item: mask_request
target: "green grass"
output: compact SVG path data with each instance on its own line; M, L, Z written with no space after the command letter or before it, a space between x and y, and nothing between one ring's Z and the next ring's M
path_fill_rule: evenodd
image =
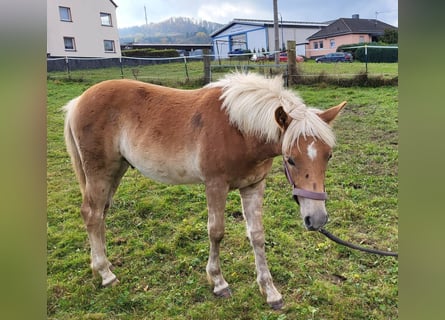
M315 61L307 61L301 64L297 64L301 67L302 72L307 75L317 75L321 73L324 73L336 76L356 75L362 73L366 71L366 64L361 62L356 61L352 63L315 63ZM368 63L368 73L373 76L394 77L398 76L398 63Z
M277 158L267 182L264 207L264 220L268 263L276 285L284 297L285 307L280 311L271 311L260 293L256 281L253 253L245 236L245 226L237 214L241 209L238 192L229 193L226 211L226 235L222 244L221 257L223 272L233 291L233 298L220 300L213 296L205 274L208 250L206 205L203 186L172 186L155 183L131 169L124 177L107 218L107 243L109 260L117 267L115 271L121 282L117 287L100 288L100 279L93 278L89 266L89 244L79 212L80 194L63 141L63 117L60 107L95 82L110 76L109 71L95 75L95 80L69 82L53 78L47 81L48 95L47 202L48 206L47 275L47 310L49 319L398 319L398 261L390 257L381 257L350 250L332 243L320 234L304 231L297 205L290 199L291 190L282 171L281 159ZM398 155L397 107L398 87L362 88L342 88L326 86L299 86L298 90L307 105L326 108L348 99L348 104L334 126L338 142L327 173L326 186L329 197L327 205L331 220L326 228L344 239L367 246L398 251L397 177Z

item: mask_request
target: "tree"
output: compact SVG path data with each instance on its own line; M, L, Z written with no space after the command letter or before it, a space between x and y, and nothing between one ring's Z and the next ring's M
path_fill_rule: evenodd
M398 42L398 30L396 29L386 29L385 28L384 33L379 39L381 42L389 44L397 44Z

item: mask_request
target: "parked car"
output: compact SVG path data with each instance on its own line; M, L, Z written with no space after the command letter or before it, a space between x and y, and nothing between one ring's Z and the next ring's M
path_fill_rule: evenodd
M343 52L337 52L333 53L330 53L320 57L319 57L314 60L318 63L327 62L352 62L353 60L352 54L351 53Z
M272 53L268 53L258 52L259 53L255 53L251 56L250 60L255 62L264 61L274 61L275 57L276 56Z
M256 56L258 55L254 53L250 59L252 61L257 62L255 61L260 61L260 57Z
M287 52L281 52L279 56L279 61L282 62L287 62L288 60ZM304 58L302 56L296 55L296 62L304 62Z
M239 55L241 55L247 52L248 51L240 48L238 48L228 52L228 56L231 57Z

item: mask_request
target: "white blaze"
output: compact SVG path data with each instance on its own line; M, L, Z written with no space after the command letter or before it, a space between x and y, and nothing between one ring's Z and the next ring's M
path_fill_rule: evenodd
M308 144L307 151L308 157L312 160L314 160L316 158L317 154L317 149L313 146L314 144L314 140L309 146Z

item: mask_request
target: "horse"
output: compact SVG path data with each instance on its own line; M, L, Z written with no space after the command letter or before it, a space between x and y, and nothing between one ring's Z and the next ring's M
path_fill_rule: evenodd
M258 285L268 304L275 310L283 307L283 298L275 286L267 264L265 252L265 238L262 221L262 209L266 177L270 173L274 157L282 155L285 163L286 174L292 183L294 196L299 203L301 216L307 230L318 230L328 221L325 205L326 196L324 183L326 167L335 143L332 123L347 101L324 111L306 106L298 94L284 87L281 76L269 79L256 74L232 73L217 81L194 90L182 90L126 79L108 80L94 85L63 107L65 114L64 138L80 188L82 199L80 210L87 232L91 251L91 269L101 276L103 286L115 285L119 282L106 255L105 242L105 218L121 179L129 167L137 169L145 176L159 182L170 184L204 184L208 211L209 256L205 271L216 297L231 297L231 291L222 273L219 259L220 245L225 229L224 212L229 190L239 190L248 239L254 253Z

